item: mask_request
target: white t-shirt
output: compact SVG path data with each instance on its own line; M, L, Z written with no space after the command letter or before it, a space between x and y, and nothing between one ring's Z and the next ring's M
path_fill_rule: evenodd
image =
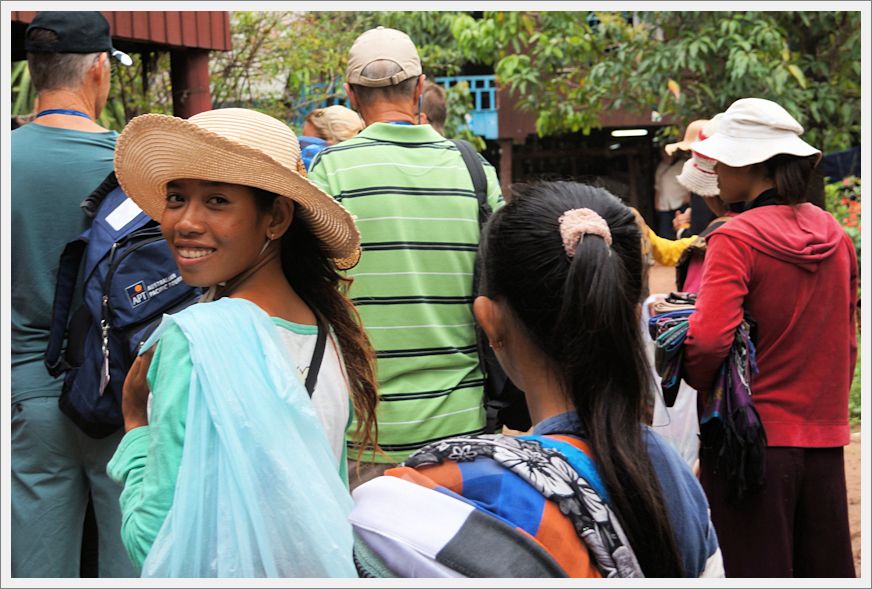
M328 337L312 400L316 413L321 421L331 447L338 461L342 459L345 445L345 434L350 415L349 402L349 392L345 373L332 332ZM273 317L272 321L276 324L281 338L293 358L296 358L298 372L302 383L305 383L317 338L317 327L313 326L297 324Z
M683 167L684 161L680 160L672 164L661 161L656 170L655 175L655 189L658 195L655 205L657 211L673 211L688 203L690 198L690 192L682 185L678 182L677 177L681 172Z

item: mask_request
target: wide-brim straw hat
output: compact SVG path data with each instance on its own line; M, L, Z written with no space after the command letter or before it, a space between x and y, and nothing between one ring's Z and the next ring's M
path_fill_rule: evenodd
M355 266L360 256L360 236L352 216L342 205L305 177L305 169L301 160L299 143L293 131L284 123L268 115L247 109L228 108L203 112L186 119L156 114L140 115L129 122L118 139L115 152L115 170L121 188L149 216L160 222L166 205L166 187L168 182L181 179L197 179L255 187L290 199L296 203L296 213L306 221L313 234L321 241L328 256L332 257L340 270Z
M736 101L724 112L717 131L710 137L692 144L691 149L701 155L718 161L731 167L741 167L763 162L779 154L787 154L803 157L816 155L818 163L822 155L821 151L802 140L803 127L782 107L775 102L758 98L744 98Z
M667 144L664 148L667 155L671 156L678 150L686 151L690 150L690 145L694 142L698 140L698 136L703 127L708 121L707 119L699 119L691 122L686 128L683 140L675 143Z

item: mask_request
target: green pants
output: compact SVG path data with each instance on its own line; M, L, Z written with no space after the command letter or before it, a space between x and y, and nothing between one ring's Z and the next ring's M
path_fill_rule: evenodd
M106 466L123 434L123 430L103 439L92 439L82 432L59 410L57 397L40 397L13 403L11 419L12 508L11 529L11 572L13 577L79 577L79 572L83 525L89 490L92 495L98 531L98 564L100 577L132 577L140 575L128 558L120 537L121 517L119 503L120 487L106 475Z

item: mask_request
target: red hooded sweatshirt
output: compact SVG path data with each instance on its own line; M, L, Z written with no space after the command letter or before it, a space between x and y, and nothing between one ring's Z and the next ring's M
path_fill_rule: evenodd
M685 367L687 383L702 392L712 389L719 367L726 358L736 329L746 310L757 323L756 357L759 373L751 385L752 397L766 431L769 446L808 447L835 447L849 444L848 398L856 360L856 310L858 275L856 254L852 241L830 214L809 203L797 205L770 205L748 210L709 235L701 288L685 342Z

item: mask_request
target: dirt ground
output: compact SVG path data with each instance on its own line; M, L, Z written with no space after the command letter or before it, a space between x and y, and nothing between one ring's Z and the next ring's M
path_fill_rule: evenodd
M861 478L860 461L860 432L856 431L852 436L850 445L845 448L845 464L849 509L849 516L856 575L860 575L861 522L860 517L861 492L860 483ZM651 267L649 278L650 293L667 293L674 289L674 269L657 264Z

